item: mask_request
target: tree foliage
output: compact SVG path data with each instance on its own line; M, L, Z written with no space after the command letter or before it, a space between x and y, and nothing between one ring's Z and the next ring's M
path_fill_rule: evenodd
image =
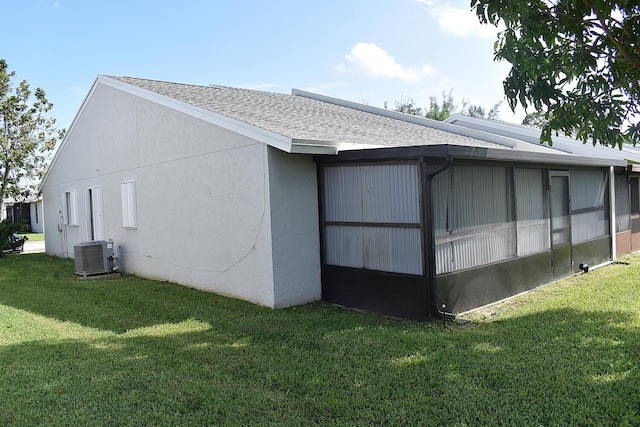
M495 60L507 60L513 66L504 82L504 91L512 110L520 103L525 109L532 107L538 111L546 110L545 123L542 128L541 141L551 143L552 132L562 132L584 141L621 147L624 142L637 143L640 139L640 6L637 0L535 0L524 2L508 0L471 0L471 5L482 23L504 26L495 44Z
M45 93L41 88L37 88L32 92L26 80L21 81L14 87L12 80L15 76L15 72L9 71L5 60L0 58L0 203L7 197L18 197L27 195L35 190L36 183L44 174L48 155L54 147L58 139L63 137L64 131L57 131L54 127L55 119L47 117L47 113L52 109L53 104L47 100Z
M430 96L430 106L428 111L426 112L425 117L435 120L443 121L458 110L459 105L454 100L453 95L453 91L450 89L448 93L444 91L442 93L442 99L440 104L435 96ZM464 110L469 102L464 99L462 101L462 109Z
M417 105L413 98L409 98L405 101L401 100L400 102L396 101L394 111L401 112L407 114L418 116L424 116L423 109Z
M18 222L14 223L9 220L10 219L6 219L0 222L0 256L3 256L3 252L8 249L13 249L12 241L10 239L14 234L25 230L26 226L25 222Z
M542 129L548 121L545 117L546 113L537 111L535 112L526 114L522 122L522 125L533 127L540 129Z
M405 101L395 102L395 106L394 111L424 117L435 120L442 121L448 118L450 115L458 113L473 117L486 118L494 120L498 118L501 102L496 103L492 108L487 111L484 107L477 105L470 105L468 101L464 99L460 102L456 102L453 95L453 90L449 90L449 92L443 91L441 101L438 101L437 97L431 95L429 109L424 109L416 104L415 100L410 97Z

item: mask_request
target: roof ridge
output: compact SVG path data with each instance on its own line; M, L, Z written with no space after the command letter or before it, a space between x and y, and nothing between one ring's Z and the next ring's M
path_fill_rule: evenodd
M227 90L244 91L269 95L284 95L291 98L293 95L281 92L274 92L263 90L233 86L222 85L218 84L197 84L154 79L129 76L120 76L104 74L101 76L124 82L131 81L155 83L172 85L205 89L216 88Z

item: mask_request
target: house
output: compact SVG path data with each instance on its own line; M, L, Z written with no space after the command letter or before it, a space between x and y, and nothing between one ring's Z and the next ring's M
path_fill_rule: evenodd
M28 231L35 233L44 233L42 214L43 203L41 199L28 200L20 202L13 199L9 199L2 202L3 209L0 216L0 220L8 219L12 222L25 221L28 225Z
M601 263L613 258L609 217L613 217L609 183L613 169L627 167L626 159L575 156L513 138L296 90L291 95L217 86L198 86L126 77L98 76L60 146L40 187L43 194L47 254L73 258L73 247L83 241L112 239L121 269L127 273L174 282L278 308L319 300L419 320L444 312L455 313L492 302L578 271L580 265Z
M552 148L563 153L587 157L613 158L627 161L628 166L616 168L613 176L614 186L614 193L610 196L614 198L616 218L612 235L614 257L640 251L640 156L640 148L630 145L623 146L621 150L600 145L585 144L580 141L564 136L554 136ZM517 139L535 145L539 145L540 131L529 127L455 114L449 117L445 122L453 124Z

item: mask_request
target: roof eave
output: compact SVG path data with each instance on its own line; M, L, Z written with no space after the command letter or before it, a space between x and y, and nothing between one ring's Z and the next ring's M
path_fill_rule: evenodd
M443 145L423 146L399 147L380 149L363 150L350 152L345 151L334 157L320 157L316 159L327 161L338 160L349 160L353 161L362 160L381 160L399 158L442 157L450 156L460 159L478 159L524 163L534 163L564 166L580 166L603 167L616 166L627 167L626 160L592 158L572 155L517 151L518 150L471 147L442 144Z

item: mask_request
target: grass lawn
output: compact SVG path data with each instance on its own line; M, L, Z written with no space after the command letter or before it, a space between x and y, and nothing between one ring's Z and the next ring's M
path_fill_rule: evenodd
M44 234L42 233L23 233L19 234L22 236L26 236L27 237L29 241L44 241Z
M50 258L43 254L9 255L0 261L0 425L177 425L306 425L445 425L449 426L504 425L640 425L640 257L627 258L631 265L613 265L556 283L497 306L474 313L472 323L465 325L400 321L346 310L320 303L277 311L167 283L128 277L119 279L84 281L72 279L73 261Z

